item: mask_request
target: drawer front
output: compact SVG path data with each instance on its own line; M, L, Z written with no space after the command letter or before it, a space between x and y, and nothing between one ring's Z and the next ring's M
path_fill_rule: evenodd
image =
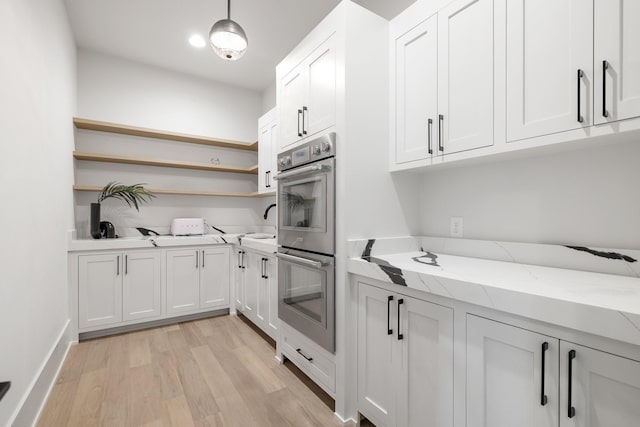
M335 394L335 364L333 359L328 357L324 354L322 349L302 335L288 328L282 331L282 338L283 352L289 359L322 388L333 397Z

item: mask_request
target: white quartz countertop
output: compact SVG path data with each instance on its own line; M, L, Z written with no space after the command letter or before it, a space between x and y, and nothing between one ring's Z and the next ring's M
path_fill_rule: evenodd
M348 265L349 272L425 292L485 307L635 344L640 346L640 278L548 267L443 254L417 251L369 256L365 254L350 259Z
M252 249L267 253L277 253L277 243L276 238L261 238L259 239L247 237L243 237L240 241L241 241L241 246L250 249Z

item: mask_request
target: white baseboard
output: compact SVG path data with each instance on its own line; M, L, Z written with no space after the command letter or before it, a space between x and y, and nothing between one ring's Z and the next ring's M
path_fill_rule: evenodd
M69 336L70 319L68 319L39 371L32 381L20 404L14 413L9 424L15 427L26 427L35 425L42 411L67 356L71 343Z
M352 418L348 418L345 420L341 415L336 412L334 412L334 416L344 425L351 425L349 424L357 425L357 421Z

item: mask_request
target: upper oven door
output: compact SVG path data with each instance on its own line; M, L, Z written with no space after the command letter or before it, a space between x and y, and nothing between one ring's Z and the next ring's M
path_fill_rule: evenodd
M313 164L304 166L281 173L277 176L279 197L278 208L279 225L278 230L278 244L283 247L306 250L328 254L333 254L335 250L335 158L330 158Z

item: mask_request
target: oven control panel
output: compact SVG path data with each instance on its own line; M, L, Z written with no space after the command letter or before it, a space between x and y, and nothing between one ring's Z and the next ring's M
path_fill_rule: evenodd
M277 159L278 171L283 171L300 166L335 156L335 132L333 132L308 142L300 146L283 152L279 154Z

